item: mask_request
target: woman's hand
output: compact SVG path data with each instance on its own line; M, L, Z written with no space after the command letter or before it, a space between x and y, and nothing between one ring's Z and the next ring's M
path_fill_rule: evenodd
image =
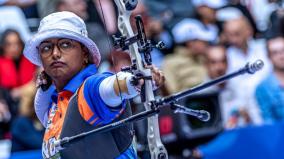
M153 89L156 89L163 85L165 82L165 77L162 71L157 68L157 67L153 65L149 65L145 67L151 70L152 78L153 85ZM140 93L140 89L144 83L144 79L140 79L138 84L135 86Z
M43 91L47 90L49 88L52 83L52 82L49 76L43 71L37 76L36 85L37 88L41 87Z
M145 66L150 69L152 74L152 79L154 83L154 86L158 88L164 84L165 82L165 78L164 73L155 66L153 65L148 65L150 66Z

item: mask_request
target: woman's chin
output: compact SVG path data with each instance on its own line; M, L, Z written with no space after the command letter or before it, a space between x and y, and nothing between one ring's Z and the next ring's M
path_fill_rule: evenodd
M51 75L52 77L56 79L58 78L61 79L65 77L67 77L66 71L65 71L60 68L54 68L53 70L52 68Z

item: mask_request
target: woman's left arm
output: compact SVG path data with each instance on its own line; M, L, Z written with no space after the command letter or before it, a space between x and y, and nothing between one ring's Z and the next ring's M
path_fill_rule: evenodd
M137 86L134 86L131 82L134 76L130 73L124 72L120 72L115 75L113 75L105 79L101 82L99 90L101 98L102 98L105 103L111 107L115 107L120 105L124 99L130 99L138 95L139 91L141 87L144 82L143 80L140 80ZM165 79L165 78L162 72L157 67L153 66L148 66L149 70L150 68L152 72L152 78L154 89L158 88L160 86L164 83Z

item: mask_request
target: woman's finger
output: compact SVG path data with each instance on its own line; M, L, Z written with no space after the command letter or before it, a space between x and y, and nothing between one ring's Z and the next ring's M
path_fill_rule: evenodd
M162 71L159 71L159 78L160 76L159 80L158 84L160 84L158 86L164 85L163 84L165 81L165 77Z

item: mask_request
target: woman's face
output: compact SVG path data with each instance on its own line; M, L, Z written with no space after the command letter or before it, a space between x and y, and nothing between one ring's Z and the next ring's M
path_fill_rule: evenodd
M4 41L3 49L4 53L4 56L10 58L14 59L18 59L21 55L22 53L23 47L21 43L20 37L15 33L11 33L7 35Z
M45 72L54 80L57 81L63 81L67 82L76 74L85 67L88 59L88 53L82 46L79 42L69 39L60 39L55 38L51 39L48 39L42 42L38 47L39 52Z

